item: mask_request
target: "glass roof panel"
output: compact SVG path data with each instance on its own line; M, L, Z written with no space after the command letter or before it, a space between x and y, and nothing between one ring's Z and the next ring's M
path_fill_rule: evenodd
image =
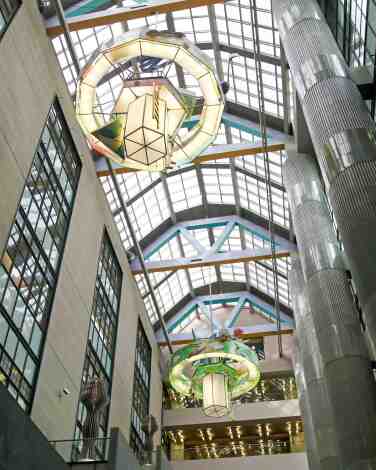
M142 240L170 218L169 200L176 215L193 208L205 207L206 202L210 205L232 205L236 214L236 195L239 191L240 207L267 220L269 216L266 195L264 156L260 154L235 158L235 172L231 172L230 161L225 159L204 163L199 171L194 165L178 170L168 171L166 175L167 193L159 173L140 172L116 175L124 202L128 208L130 217L138 239ZM259 103L256 82L250 9L248 0L236 0L213 6L221 51L219 57L226 80L229 72L230 90L226 96L227 100L257 111ZM245 269L249 271L251 285L273 297L274 292L271 262L241 264L222 265L218 268L197 268L186 271L155 273L151 276L161 310L164 314L190 292L189 277L194 289L215 282L246 282ZM270 0L256 0L258 27L262 57L262 77L266 113L279 118L284 118L279 37L272 18ZM159 30L167 29L166 14L132 20L125 23L88 29L71 33L76 53L82 67L100 44L121 34L124 30L138 28L146 25ZM216 39L211 32L208 7L201 7L172 13L173 30L186 33L187 37L201 46L214 62L214 51L210 48ZM151 260L173 259L181 256L192 257L199 255L198 246L207 250L220 235L224 228L214 228L211 236L208 229L188 230L189 234L199 242L193 245L182 232L180 239L174 238L152 255ZM284 152L272 152L268 154L272 187L273 222L286 229L290 228L287 198L282 186L281 166L285 158ZM100 179L125 248L131 248L130 237L116 192L109 176ZM70 92L74 95L76 76L64 37L60 35L52 41ZM110 112L121 86L121 78L116 76L104 81L97 91L99 108L103 113ZM225 144L229 135L232 143L248 142L254 143L260 140L259 136L234 127L228 127L227 134L223 123L214 144ZM286 277L288 260L278 260L280 301L286 305L291 305ZM223 246L220 251L241 250L240 229L237 225ZM156 316L142 276L136 278L153 324L156 320ZM246 230L242 230L246 247L267 247L268 242ZM197 82L185 72L179 83L195 93L199 92ZM172 67L168 78L177 86L178 80L176 69ZM233 58L228 67L230 54Z
M193 169L179 174L169 174L167 181L169 191L172 197L173 208L176 213L189 208L202 205L202 197L199 186L196 171Z
M132 204L128 206L129 215L137 237L141 240L143 238L170 216L167 199L164 193L162 182L157 184L157 185L150 189L141 197L136 199Z
M235 264L225 264L220 266L220 270L222 279L224 281L236 282L240 282L244 283L246 282L245 267L243 263L239 263Z
M219 204L235 204L233 182L232 184L231 168L203 168L202 171L203 174L208 203Z
M215 268L211 266L212 267L198 268L189 269L189 273L192 281L193 288L197 288L202 286L206 286L217 282L217 277L216 273Z

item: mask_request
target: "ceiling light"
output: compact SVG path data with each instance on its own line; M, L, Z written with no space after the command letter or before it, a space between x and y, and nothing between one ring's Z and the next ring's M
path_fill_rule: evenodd
M238 398L256 386L260 378L260 371L258 367L258 359L256 353L243 343L231 337L225 336L223 337L195 341L175 352L170 359L169 378L171 386L178 392L187 396L193 395L197 398L203 400L203 411L205 415L212 417L220 417L228 415L231 410L231 399Z
M144 29L130 31L103 45L95 52L80 74L77 86L76 105L76 115L89 143L96 152L114 161L119 165L126 168L136 170L161 171L172 166L189 163L203 152L214 140L219 130L224 104L224 97L213 66L208 56L181 34L152 31ZM103 114L98 97L97 88L114 70L123 80L121 92L111 112ZM176 64L197 80L204 102L198 107L196 97L174 87L167 78L166 65L169 69ZM184 120L198 109L201 113L199 120L183 137L178 135ZM124 78L125 70L129 75Z

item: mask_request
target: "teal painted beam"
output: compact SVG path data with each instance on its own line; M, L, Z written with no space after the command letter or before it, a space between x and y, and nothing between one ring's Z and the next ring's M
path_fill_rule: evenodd
M246 133L253 135L253 136L261 139L261 135L259 130L257 128L251 127L235 121L230 118L223 116L221 122L225 125L239 130ZM182 126L183 128L192 129L199 121L199 116L195 115L185 121ZM267 135L268 140L272 138L271 135Z
M151 251L144 255L144 259L147 260L149 260L151 256L152 256L157 252L170 241L177 236L177 235L179 231L178 228L176 231L172 233L169 237L165 238L164 238L158 243L156 245Z
M194 225L188 225L185 227L188 231L189 230L210 229L211 228L223 227L227 225L228 222L226 221L222 221L224 222L211 222Z
M228 240L231 235L237 224L237 223L231 221L227 223L222 232L215 242L207 252L206 255L209 255L216 252L220 252L222 247L227 240Z
M220 304L231 303L236 302L234 303L238 302L239 298L240 297L234 297L230 298L227 297L223 298L217 299L219 298L211 299L209 298L202 301L206 304L213 304L211 305Z
M239 227L244 228L242 229L261 239L265 241L271 242L269 236L263 234L255 230L251 229L244 225L240 223L238 223ZM276 241L274 246L278 246L279 245Z
M193 311L197 309L197 305L196 303L189 308L180 316L178 320L176 320L173 324L168 327L168 333L170 333L186 319Z
M95 11L99 8L101 8L106 5L106 4L110 6L110 2L107 0L91 0L86 3L76 8L69 12L67 12L65 16L68 18L71 18L91 13Z
M239 298L238 302L234 307L230 314L230 318L226 321L226 327L229 328L233 328L237 321L242 309L247 302L247 300L246 296Z

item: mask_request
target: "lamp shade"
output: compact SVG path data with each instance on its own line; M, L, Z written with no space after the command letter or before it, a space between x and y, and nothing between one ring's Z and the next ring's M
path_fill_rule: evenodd
M205 150L214 140L218 132L224 107L224 97L212 63L208 57L196 46L180 34L147 30L132 30L104 44L97 49L80 73L76 94L76 116L92 148L96 153L112 160L122 167L132 170L162 171L175 165L189 164ZM174 64L181 67L197 81L202 96L197 97L191 96L174 87L168 78L168 72ZM98 99L97 87L101 86L102 80L111 74L122 78L122 87L113 108L106 111ZM184 134L179 132L185 120L190 119L190 113L195 109L199 109L201 114L198 122ZM131 61L137 64L137 72L132 72ZM164 70L163 64L170 64ZM129 74L126 78L124 70Z
M168 146L168 138L165 133L166 123L166 103L158 97L156 98L147 94L133 101L129 106L129 114L133 118L127 120L125 128L124 145L128 158L144 165L149 165L155 163L161 159L168 159L170 152Z
M231 408L231 400L240 397L255 387L259 381L260 377L257 354L250 348L239 340L229 336L197 340L178 350L171 357L169 367L169 381L173 389L180 394L187 396L193 396L197 399L203 401L203 411L207 416L218 417L227 415Z
M203 379L203 406L202 408L205 415L211 417L222 417L228 415L231 410L231 406L228 387L228 376L220 373L212 373L207 375Z

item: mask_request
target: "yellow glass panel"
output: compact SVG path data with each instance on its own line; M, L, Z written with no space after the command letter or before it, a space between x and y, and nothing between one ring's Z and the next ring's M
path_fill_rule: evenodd
M193 139L186 143L184 147L184 152L189 156L191 160L195 158L201 154L207 147L207 146L211 144L213 140L213 137L199 130L196 134Z
M214 105L219 104L222 100L221 94L218 83L213 73L209 73L201 78L198 82L202 93L205 99L205 104L210 105Z
M169 110L167 114L168 118L167 119L168 124L167 125L167 132L169 136L173 136L175 133L178 127L180 127L182 122L183 121L186 114L184 110L182 109L180 109L175 110Z
M197 79L206 73L207 73L208 69L205 65L200 62L194 57L186 50L182 48L180 48L175 60L184 70L188 72Z
M79 119L85 133L89 133L93 131L98 127L98 123L95 117L92 113L93 107L95 100L95 88L89 86L82 82L79 86L78 90L76 108L76 114Z
M223 105L216 105L214 106L204 106L202 114L201 124L202 130L210 134L214 137L217 135L219 127L221 122L221 118L223 109Z
M115 46L107 51L105 53L107 57L110 62L115 64L126 59L131 59L137 57L141 55L140 44L140 39L135 39L118 46Z
M146 39L141 41L141 54L145 56L158 57L162 57L171 60L173 60L177 52L178 48L177 46L171 44L161 43L163 42L151 41Z
M93 62L88 64L84 69L83 74L83 82L94 87L98 84L99 80L111 69L111 65L108 61L104 55L100 54Z

